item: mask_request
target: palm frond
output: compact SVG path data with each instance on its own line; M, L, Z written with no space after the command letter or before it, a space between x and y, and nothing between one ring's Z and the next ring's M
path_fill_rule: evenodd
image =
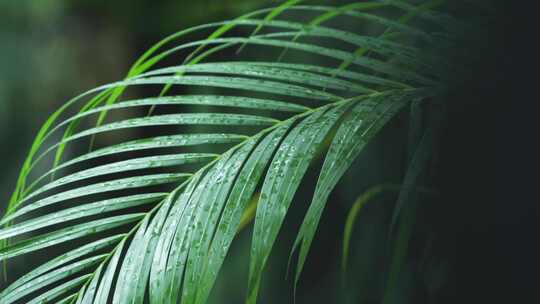
M454 20L427 7L418 8L403 1L362 2L340 7L297 5L297 1L289 1L278 7L257 11L232 20L194 27L169 36L152 47L132 66L125 79L90 90L70 100L49 118L38 133L22 169L6 213L0 222L1 261L62 243L78 240L76 248L57 257L20 278L0 293L2 303L57 301L64 303L178 303L205 303L250 202L260 190L254 223L249 273L247 303L255 303L264 269L285 217L304 175L318 154L327 150L312 200L296 238L293 250L299 250L295 284L299 279L329 195L365 146L405 105L438 95L442 87L440 80L446 67L440 58L424 51L425 47L440 41L438 33L447 33ZM64 160L66 146L95 136L133 129L143 130L153 135L144 138L128 139ZM369 36L357 31L323 25L336 18L348 18L382 27L381 36ZM127 89L165 86L158 96L139 99L121 99ZM216 53L239 46L234 61L201 63ZM208 29L215 30L206 39L175 45L177 39ZM178 86L202 87L210 94L170 94ZM157 113L154 108L193 105L196 112ZM186 53L183 64L151 69L171 56ZM112 113L153 108L134 118L110 118ZM281 18L288 11L302 12L312 17L306 22ZM375 12L381 9L397 9L404 20L395 21ZM49 158L52 164L50 169L31 179L37 167ZM407 23L413 16L431 24L430 30ZM173 126L175 131L165 135L154 132L156 126ZM307 60L287 59L290 52L299 52ZM81 129L86 120L96 118L96 125ZM178 152L179 148L197 147L197 152ZM229 35L233 30L247 30L247 35ZM247 52L256 49L256 60Z

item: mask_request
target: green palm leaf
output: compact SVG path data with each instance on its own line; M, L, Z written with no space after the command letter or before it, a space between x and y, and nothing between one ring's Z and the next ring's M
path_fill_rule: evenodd
M69 101L46 121L33 143L4 216L0 222L1 261L77 239L79 245L18 279L0 294L3 302L14 303L22 299L32 303L55 300L64 303L206 303L248 205L260 188L254 224L249 271L247 303L255 303L266 264L295 194L309 167L319 155L327 150L311 203L292 247L299 250L295 284L299 279L320 219L331 192L362 150L383 127L408 104L437 96L442 87L440 80L446 67L440 57L422 50L436 41L434 33L450 33L454 20L425 6L418 8L403 1L383 1L355 3L340 7L297 5L297 1L288 1L276 8L257 11L232 20L199 26L173 34L150 48L130 69L125 79L90 90ZM122 140L74 157L65 156L65 146L110 133L120 133L136 129L155 134L148 137ZM326 22L341 18L371 23L385 30L381 35L367 35L355 30L330 27ZM137 87L164 86L159 96L128 100L121 99L124 91ZM237 57L227 62L203 62L215 53L238 46ZM178 39L205 29L215 29L208 38L176 45ZM183 64L154 68L166 58L187 51ZM180 86L198 87L211 93L177 95L171 90ZM300 11L311 16L310 22L282 19L287 11ZM150 114L118 119L109 114L151 108ZM393 20L376 11L389 8L398 10L405 20ZM32 179L39 164L43 163L52 157L51 168ZM424 28L407 22L414 16L433 26ZM249 36L230 36L232 28L248 30ZM291 52L301 53L306 60L288 60ZM96 125L81 129L87 119L96 119ZM162 135L155 129L167 125L170 134ZM162 107L174 109L174 113L155 113ZM256 60L247 55L250 49L257 50ZM191 107L188 113L178 109L187 105ZM116 233L117 227L124 227L128 232ZM197 149L193 152L177 151L187 148Z

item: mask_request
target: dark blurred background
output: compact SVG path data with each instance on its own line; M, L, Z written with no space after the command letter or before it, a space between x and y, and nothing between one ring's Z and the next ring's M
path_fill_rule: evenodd
M534 28L529 24L516 25L517 16L510 7L500 4L495 10L502 13L489 21L488 35L477 40L472 52L482 59L473 62L470 82L458 88L450 97L455 101L450 108L448 122L443 129L438 169L428 177L428 186L438 189L438 197L419 197L415 205L417 212L409 250L390 303L482 303L488 299L525 300L536 289L537 249L531 242L536 242L539 208L521 192L512 191L514 184L498 177L515 173L520 161L508 158L515 135L507 115L499 115L500 100L513 95L515 81L510 81L506 72L519 70L507 58L516 58L522 54L520 47L509 50L508 44L521 45L520 36L507 40L508 33ZM277 1L249 0L193 1L47 1L0 1L0 154L4 168L0 178L0 211L4 207L14 187L18 172L34 136L47 117L68 99L90 88L123 78L129 67L147 48L167 35L189 26L232 18L258 8L275 5ZM349 268L345 280L340 272L341 240L345 217L356 197L372 186L382 183L399 183L406 167L406 112L384 130L379 138L368 147L333 195L322 221L297 292L297 303L381 303L394 246L386 238L396 193L384 193L362 210L353 233ZM292 303L292 274L285 281L288 253L305 209L297 208L289 216L264 278L260 303ZM244 297L247 281L250 229L240 235L230 253L212 298L212 303L241 303ZM36 261L22 260L9 269L12 278L32 268ZM311 198L309 191L302 191L295 201L306 202ZM49 258L57 251L44 249L41 258ZM306 178L305 184L316 181L316 172ZM472 19L477 12L462 13ZM481 12L483 18L493 10ZM491 107L486 107L484 102L491 102Z
M48 116L68 99L93 87L123 78L131 64L149 47L166 36L186 27L214 21L228 19L264 6L265 1L244 0L226 1L62 1L31 1L1 1L0 6L0 67L0 144L6 164L11 164L0 178L1 196L5 198L13 186L13 180L36 132Z

